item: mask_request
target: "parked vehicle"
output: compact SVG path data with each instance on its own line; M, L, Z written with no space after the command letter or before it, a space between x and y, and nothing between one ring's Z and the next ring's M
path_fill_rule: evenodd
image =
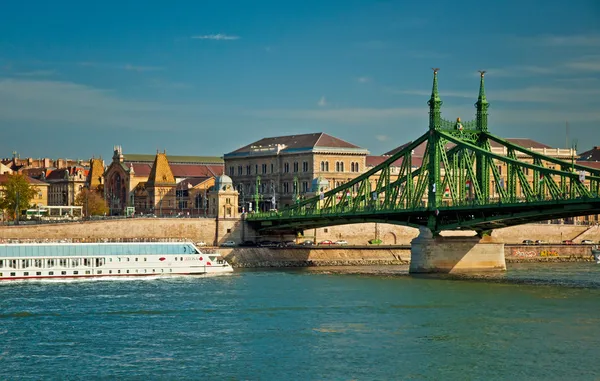
M255 242L254 241L246 240L239 244L240 247L253 247L257 246Z
M534 241L532 240L523 240L522 244L527 245L534 245Z
M291 247L296 245L296 242L294 241L285 241L277 244L277 247Z
M201 247L207 246L207 245L204 241L200 241L196 243L196 246Z
M574 244L572 240L564 240L563 239L562 244L567 245L572 245Z
M332 245L334 244L333 241L329 240L325 240L320 242L319 241L319 245Z
M259 248L260 247L277 247L278 245L278 243L273 241L262 241L258 243Z
M535 243L536 245L545 244L548 242L541 240L536 240Z
M306 246L310 246L314 245L314 242L311 240L306 240L302 242L301 245Z
M594 241L593 240L585 239L586 240L582 240L581 243L582 244L588 244L593 245L594 243Z
M334 243L337 245L348 245L348 242L345 240L339 240Z
M379 245L383 243L384 242L380 239L372 239L368 241L369 244L374 245Z
M226 241L221 244L222 247L235 247L236 245L237 244L233 241Z

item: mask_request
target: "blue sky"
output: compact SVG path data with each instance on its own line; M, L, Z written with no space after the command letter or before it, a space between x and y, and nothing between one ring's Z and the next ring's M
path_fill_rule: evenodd
M432 67L438 67L444 118L472 120L478 87L477 70L486 69L486 91L490 104L490 131L504 137L529 137L556 147L566 147L565 124L569 122L571 139L576 139L579 152L600 144L600 7L598 0L553 1L374 1L179 1L170 3L107 1L99 2L65 1L15 1L3 4L0 19L0 157L8 157L16 150L22 157L85 158L101 156L110 161L113 145L121 145L125 153L154 153L157 149L180 155L222 155L262 137L317 132L325 132L380 154L423 134L427 128L427 99L431 89Z

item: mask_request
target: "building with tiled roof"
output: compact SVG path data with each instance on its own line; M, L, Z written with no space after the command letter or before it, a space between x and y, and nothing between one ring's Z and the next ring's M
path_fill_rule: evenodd
M30 205L34 207L39 206L43 206L48 205L48 192L49 184L43 181L38 180L29 176L25 176L25 178L30 185L36 188L37 192L32 200L30 200ZM4 185L11 175L12 174L0 174L0 198L3 197ZM1 216L2 211L0 211Z
M226 172L232 179L240 195L240 201L245 210L249 210L251 205L256 209L255 193L258 186L259 202L259 209L266 210L292 204L296 196L302 197L311 192L311 185L314 179L321 178L327 181L330 187L338 186L352 179L364 171L369 151L356 145L322 132L263 138L224 155Z
M593 148L587 151L580 153L579 156L578 160L582 161L591 162L600 162L600 146L594 146Z
M223 174L224 170L223 159L218 157L198 156L186 156L168 155L164 152L154 155L132 154L123 154L121 146L115 146L113 160L104 173L104 181L105 197L108 202L111 214L123 214L126 207L135 207L136 213L174 214L175 213L206 214L206 192L214 183L214 178Z
M96 191L103 195L104 175L105 168L104 161L99 158L92 158L90 161L90 166L86 182L88 188L92 191Z

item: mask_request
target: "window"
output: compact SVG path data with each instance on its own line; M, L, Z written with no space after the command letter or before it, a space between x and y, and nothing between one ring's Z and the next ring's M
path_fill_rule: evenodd
M274 173L274 165L272 162L270 165L271 173Z
M351 172L355 172L355 165L353 161L351 164Z
M67 271L61 271L61 275L67 275Z
M283 185L283 193L287 194L288 192L289 194L289 184L288 182L284 182Z
M53 271L49 271L48 274L49 275L54 275L54 272Z
M238 175L242 175L243 173L243 168L240 164L240 166L238 166Z
M306 161L304 161L303 164L303 172L308 172L309 168L309 163Z
M502 174L502 165L498 165L498 171L501 176Z
M24 272L24 276L28 276L29 274L29 272Z
M40 272L36 272L37 277L38 276L41 276L42 273Z
M246 175L251 175L251 169L250 165L246 165Z
M262 164L262 173L265 174L267 173L267 164Z
M299 169L299 167L298 162L294 162L293 165L293 169L294 173L297 173Z
M73 271L73 275L78 275L78 271Z
M289 173L289 163L284 163L284 173Z
M309 188L308 182L304 181L302 183L302 191L304 192L308 192Z
M320 165L320 169L322 172L325 171L325 162L323 161L321 161Z
M234 166L230 166L229 169L229 175L234 175Z
M256 174L260 173L258 171L258 164L255 164L255 174Z

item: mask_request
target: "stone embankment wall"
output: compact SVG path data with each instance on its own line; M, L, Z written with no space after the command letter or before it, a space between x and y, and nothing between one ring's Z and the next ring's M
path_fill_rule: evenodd
M505 245L505 259L507 263L532 262L565 262L592 261L593 257L591 251L592 245Z
M165 219L153 218L128 219L35 225L0 226L0 238L38 238L43 239L88 238L184 238L214 244L217 237L216 231L218 225L218 244L228 239L234 241L271 239L276 240L287 240L295 238L290 236L280 237L259 237L249 226L238 219L217 220L208 218L184 219L171 218ZM315 241L344 239L353 245L366 245L371 238L381 238L384 245L408 245L419 233L418 229L397 225L377 223L364 223L305 230L303 239L310 239ZM600 241L600 227L545 224L529 224L527 225L494 230L491 236L499 241L510 244L517 244L525 240L543 240L549 243L559 243L563 240L572 239L579 243L582 239L590 239L596 242ZM442 232L442 236L473 235L473 232L465 231Z
M394 247L359 248L268 248L241 247L237 248L220 248L219 252L235 267L295 267L318 266L363 265L391 265L408 264L410 260L410 249Z

